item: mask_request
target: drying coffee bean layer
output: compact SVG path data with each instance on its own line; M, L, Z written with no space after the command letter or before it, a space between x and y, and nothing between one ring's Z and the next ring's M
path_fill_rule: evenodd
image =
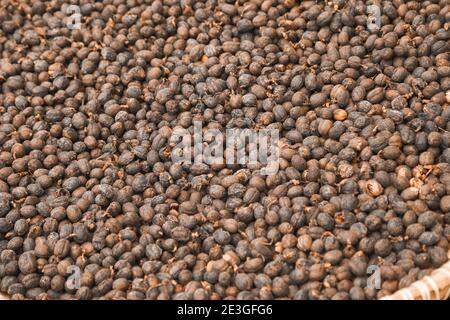
M15 299L376 299L405 287L446 262L450 236L450 111L448 107L450 83L449 38L450 8L447 1L379 1L380 27L368 22L367 1L219 0L178 0L31 1L0 0L0 290ZM207 164L184 165L171 162L171 134L176 127L190 128L197 119L206 128L267 128L280 130L280 170L274 175L262 176L258 166ZM371 265L380 267L381 289L366 285ZM76 29L76 9L68 10L69 4L79 5L80 29ZM77 268L80 272L80 288L76 287Z

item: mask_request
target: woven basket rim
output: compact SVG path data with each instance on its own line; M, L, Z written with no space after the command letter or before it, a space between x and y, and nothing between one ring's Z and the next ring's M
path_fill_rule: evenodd
M447 262L437 269L434 269L430 275L416 281L409 286L401 289L390 295L381 298L381 300L446 300L450 298L450 248L447 253Z

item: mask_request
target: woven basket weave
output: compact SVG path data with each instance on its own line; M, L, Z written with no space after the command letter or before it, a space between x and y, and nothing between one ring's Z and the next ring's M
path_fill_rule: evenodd
M432 272L430 276L426 276L422 279L413 283L409 287L399 290L393 294L382 298L382 300L447 300L450 296L450 250L448 253L448 262Z

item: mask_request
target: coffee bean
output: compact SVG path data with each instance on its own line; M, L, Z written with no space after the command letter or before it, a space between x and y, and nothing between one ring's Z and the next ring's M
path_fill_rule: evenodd
M29 274L34 273L37 269L37 263L36 258L33 252L29 251L20 255L18 259L18 266L20 270L23 274Z

